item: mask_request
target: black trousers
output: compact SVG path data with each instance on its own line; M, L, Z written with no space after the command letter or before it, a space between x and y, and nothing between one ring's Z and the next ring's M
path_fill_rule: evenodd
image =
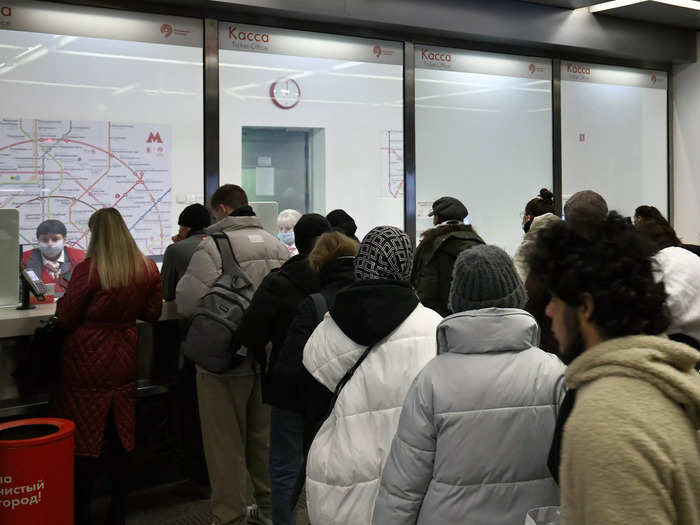
M97 522L92 519L91 503L100 482L105 478L109 478L111 489L111 499L106 524L111 525L122 525L126 523L130 466L130 455L125 452L118 436L114 422L113 410L109 410L101 454L98 458L92 458L76 456L75 461L75 525L93 525Z

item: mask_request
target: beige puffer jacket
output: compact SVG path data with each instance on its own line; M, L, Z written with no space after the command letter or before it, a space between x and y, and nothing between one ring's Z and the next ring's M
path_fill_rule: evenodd
M290 257L287 248L277 239L265 231L260 220L254 216L246 216L238 217L228 216L204 230L208 233L223 232L227 234L235 256L244 273L253 284L257 288L270 271L281 266ZM188 318L193 314L198 302L208 291L222 273L222 264L221 257L212 238L205 238L195 252L185 274L177 285L176 296L178 311L181 316Z
M525 236L513 259L516 270L523 283L526 283L529 273L529 268L526 261L527 251L533 247L537 236L540 231L548 227L561 219L552 213L548 213L534 218L529 231Z

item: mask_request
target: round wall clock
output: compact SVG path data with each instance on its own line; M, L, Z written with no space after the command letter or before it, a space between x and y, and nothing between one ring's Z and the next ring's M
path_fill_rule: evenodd
M270 97L274 104L280 108L286 110L291 109L299 103L301 96L301 90L299 84L293 79L286 79L273 82L270 88Z

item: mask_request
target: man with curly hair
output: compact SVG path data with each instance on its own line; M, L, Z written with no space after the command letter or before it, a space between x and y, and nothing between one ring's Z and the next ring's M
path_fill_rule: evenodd
M664 283L655 281L652 259L655 249L621 216L613 212L596 229L582 236L580 231L567 222L557 223L540 234L529 257L529 264L553 295L545 313L550 317L562 358L570 364L566 372L566 383L570 392L561 410L550 458L550 467L560 479L563 519L565 525L634 524L700 524L700 378L693 367L700 354L691 347L671 341L663 335L669 324Z

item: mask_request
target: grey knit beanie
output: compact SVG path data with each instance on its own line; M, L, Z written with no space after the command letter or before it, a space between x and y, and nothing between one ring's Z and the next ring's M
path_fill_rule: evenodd
M452 312L458 312L493 307L522 309L526 304L527 296L524 286L515 269L513 262L507 253L500 248L490 245L480 245L463 251L457 258L454 266L452 282L449 299L449 304Z

